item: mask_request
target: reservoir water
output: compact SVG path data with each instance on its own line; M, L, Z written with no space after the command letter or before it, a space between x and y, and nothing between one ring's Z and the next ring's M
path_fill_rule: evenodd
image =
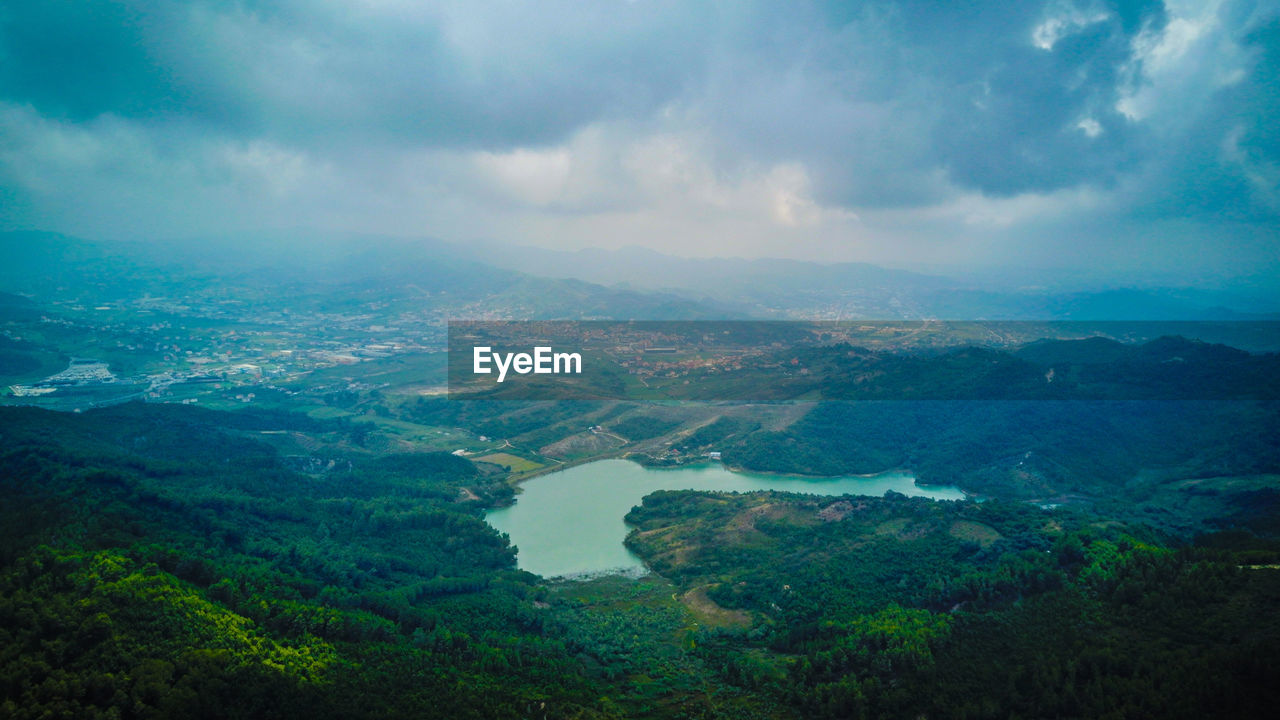
M690 490L740 492L772 490L823 495L883 495L888 489L910 496L922 496L943 500L963 499L966 495L957 488L944 486L917 487L910 472L893 472L872 476L813 478L734 472L715 462L670 469L648 468L626 460L612 459L596 461L537 477L524 483L514 505L490 511L485 517L493 527L508 534L519 550L518 567L548 577L612 572L644 573L643 563L622 544L629 529L622 518L648 494L660 490Z

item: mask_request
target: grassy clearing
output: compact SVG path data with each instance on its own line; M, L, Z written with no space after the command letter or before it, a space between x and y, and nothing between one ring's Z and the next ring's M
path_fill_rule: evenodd
M544 467L544 465L531 460L508 453L499 452L474 458L475 462L486 462L509 468L509 472L520 473L530 472Z
M681 601L690 611L700 624L707 627L749 628L753 622L750 614L741 610L730 610L720 606L707 596L707 590L715 586L703 586L692 589L680 597Z
M875 534L880 535L898 535L904 530L909 523L908 518L897 518L882 522L875 528Z
M350 417L352 413L335 407L327 406L312 406L305 408L306 415L316 419L334 419L344 417Z
M962 540L976 541L984 549L1001 538L1001 534L993 528L985 524L966 520L956 520L950 525L949 533L952 537Z

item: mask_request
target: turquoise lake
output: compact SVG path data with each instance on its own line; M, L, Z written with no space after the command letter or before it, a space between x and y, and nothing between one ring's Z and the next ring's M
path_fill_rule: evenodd
M485 517L493 527L508 534L519 550L518 567L547 577L602 574L612 572L635 574L646 572L643 563L622 544L629 529L622 518L648 494L660 490L690 490L740 492L772 490L823 495L859 495L880 496L891 490L910 496L921 496L942 500L964 499L964 493L955 487L939 486L919 487L909 472L893 472L872 476L806 478L730 471L716 462L671 469L648 468L626 460L612 459L596 461L537 477L524 483L515 505L490 511Z

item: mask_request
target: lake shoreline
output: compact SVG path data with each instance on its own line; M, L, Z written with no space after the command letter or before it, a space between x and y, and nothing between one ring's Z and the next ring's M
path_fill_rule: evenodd
M961 500L968 495L954 486L920 487L910 471L890 471L878 474L823 477L742 472L710 460L683 464L677 467L654 467L612 456L546 474L542 482L526 486L515 503L486 512L485 520L498 531L507 533L518 550L518 567L548 577L618 574L644 565L624 544L629 529L624 520L629 511L651 493L663 491L728 492L786 492L828 497L857 496L882 496L889 492L938 500Z

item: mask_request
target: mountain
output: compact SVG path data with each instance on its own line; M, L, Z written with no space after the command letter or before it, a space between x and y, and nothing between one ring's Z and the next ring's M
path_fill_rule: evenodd
M784 259L680 258L637 247L564 251L492 243L473 246L469 251L499 266L548 277L575 278L586 282L669 292L697 299L711 299L738 305L757 317L803 317L811 319L1074 320L1101 321L1130 320L1202 320L1206 321L1280 319L1277 292L1259 288L1245 295L1183 287L1140 288L1091 285L1078 279L1068 286L1041 284L1039 275L1020 279L1016 273L944 276L849 262L828 264Z
M0 249L9 261L0 266L0 288L43 298L71 299L84 303L101 303L149 295L186 299L215 296L225 299L286 302L298 310L329 311L369 304L397 305L406 310L462 313L467 317L653 319L717 319L741 317L743 313L727 305L665 293L606 287L582 281L541 277L484 263L465 247L435 240L408 240L375 236L296 231L164 242L98 242L52 233L21 232L0 234Z
M760 316L789 310L814 308L841 302L864 311L855 314L862 316L904 317L903 311L891 301L902 294L936 290L956 285L951 279L859 263L826 264L785 259L685 258L666 255L645 248L631 247L614 250L591 249L560 251L523 246L511 246L479 245L473 251L493 257L496 265L547 277L574 278L588 282L662 291L744 305Z
M665 319L728 318L1015 320L1118 321L1122 320L1201 321L1276 320L1280 296L1260 290L1244 296L1188 287L1157 288L1018 285L1015 275L945 277L860 263L818 263L784 259L680 258L641 248L565 251L492 243L464 245L431 238L403 238L299 229L175 240L98 242L51 233L19 232L0 234L0 249L7 261L0 267L0 289L37 294L83 292L97 298L144 293L181 296L197 285L210 290L229 286L276 294L299 295L353 291L366 296L384 291L394 298L432 296L435 303L505 298L496 307L523 307L520 317L576 317Z
M1177 362L1184 363L1218 364L1244 362L1251 357L1250 353L1230 346L1177 336L1163 336L1138 345L1127 345L1106 337L1093 337L1076 340L1042 340L1027 344L1014 353L1018 358L1044 366L1065 364L1088 365L1102 365L1119 362L1156 364Z
M710 294L718 292L742 293L741 281L755 278L766 281L770 290L838 290L856 286L898 285L928 287L951 286L954 282L942 277L886 268L866 263L845 263L825 264L785 259L704 258L681 258L634 246L613 250L593 248L574 251L561 251L525 246L503 246L500 254L495 254L495 264L549 277L572 277L605 285L624 284L647 289L681 289L706 288ZM491 253L495 245L478 245L477 251Z

